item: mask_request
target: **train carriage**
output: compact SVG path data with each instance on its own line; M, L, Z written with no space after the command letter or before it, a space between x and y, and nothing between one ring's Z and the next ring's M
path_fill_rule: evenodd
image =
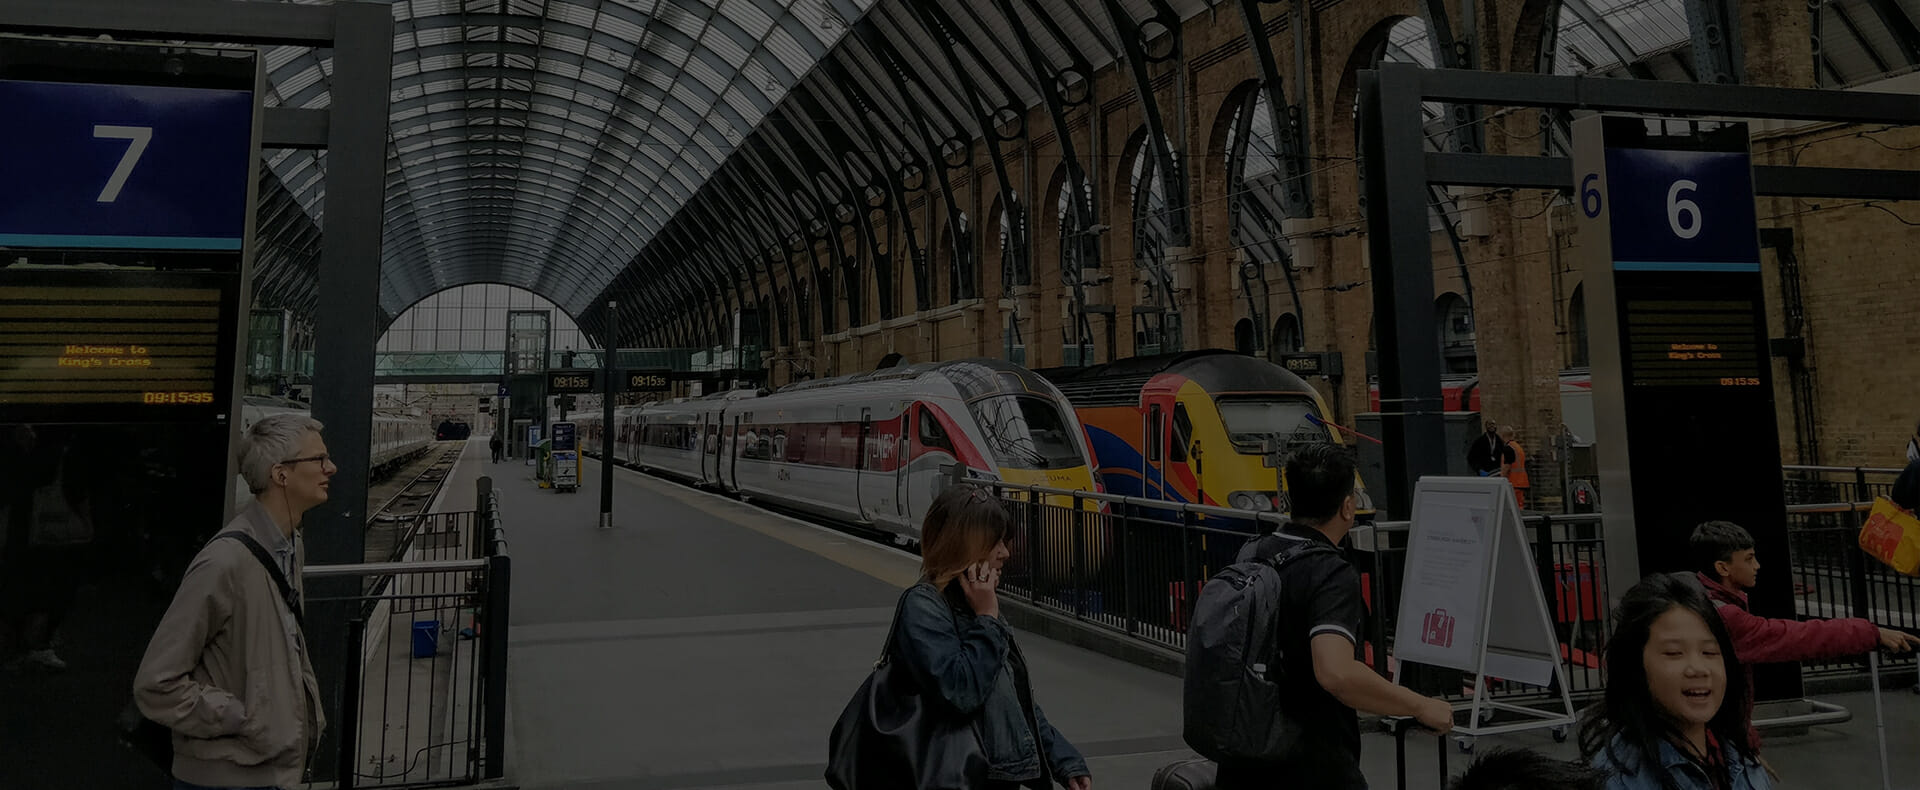
M1051 384L1026 369L1003 361L982 359L917 364L794 384L774 392L740 391L616 409L616 460L697 484L834 520L884 530L908 541L918 540L922 515L954 466L972 477L1069 490L1098 490L1083 432L1070 406ZM571 414L593 451L599 447L601 412Z

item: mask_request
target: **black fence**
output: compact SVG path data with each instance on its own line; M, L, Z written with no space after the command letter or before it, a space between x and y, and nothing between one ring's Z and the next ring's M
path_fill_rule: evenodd
M1798 615L1825 618L1856 617L1871 620L1877 625L1920 633L1920 580L1897 573L1858 549L1858 537L1876 498L1887 496L1900 469L1795 466L1785 468L1788 499L1788 529ZM1861 670L1861 661L1810 662L1806 667L1811 675L1853 674ZM1914 661L1909 657L1885 662L1896 666Z
M359 616L349 627L342 697L350 702L335 723L341 744L338 788L420 788L471 785L504 775L508 627L511 580L509 555L491 482L482 477L477 511L414 516L399 562L307 567L306 577L351 576L366 579L363 595L344 600L358 605Z
M1002 580L1006 594L1048 611L1176 650L1184 650L1187 618L1202 583L1231 562L1243 544L1261 527L1279 524L1278 515L975 480L967 483L992 487L1014 515L1013 553ZM1791 567L1798 585L1801 617L1865 617L1881 625L1920 632L1920 582L1896 574L1860 552L1854 540L1868 505L1834 506L1802 502L1790 507ZM1552 620L1572 695L1587 698L1605 689L1600 655L1609 635L1610 597L1600 513L1524 516L1532 564ZM1348 555L1360 572L1370 614L1363 646L1368 665L1385 674L1395 669L1390 664L1409 529L1408 522L1386 522L1358 527L1350 536ZM1488 677L1480 679L1489 698L1517 702L1557 697L1557 690ZM1861 661L1810 662L1809 674L1852 674L1864 670ZM1471 694L1473 678L1461 675L1458 683L1440 687L1456 699ZM1874 490L1871 483L1845 492Z

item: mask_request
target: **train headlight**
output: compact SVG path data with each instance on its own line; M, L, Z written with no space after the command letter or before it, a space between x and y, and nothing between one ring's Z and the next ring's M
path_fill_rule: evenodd
M1269 493L1263 492L1235 491L1230 494L1227 499L1229 506L1235 509L1258 512L1264 512L1272 509L1272 504Z

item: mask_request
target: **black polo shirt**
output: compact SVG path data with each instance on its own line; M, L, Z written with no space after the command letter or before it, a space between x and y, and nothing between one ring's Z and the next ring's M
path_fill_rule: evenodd
M1299 549L1304 541L1336 549L1297 556L1283 567L1279 631L1283 638L1285 678L1281 688L1282 706L1289 716L1308 724L1291 755L1277 762L1220 764L1218 790L1285 787L1336 790L1367 787L1359 768L1360 734L1357 714L1319 686L1314 674L1310 645L1313 637L1331 632L1352 642L1356 661L1365 659L1360 637L1366 612L1358 573L1334 544L1316 529L1291 523L1276 533L1250 541L1240 556L1243 561L1256 554L1265 557Z

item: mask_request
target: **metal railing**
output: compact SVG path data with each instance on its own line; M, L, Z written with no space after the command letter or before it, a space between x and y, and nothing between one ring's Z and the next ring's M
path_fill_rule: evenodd
M1174 650L1184 650L1186 623L1202 583L1228 564L1257 529L1282 523L1279 515L982 480L962 481L994 490L1013 516L1012 555L1002 580L1006 593L1032 606ZM1883 626L1920 631L1920 582L1891 572L1863 555L1854 542L1868 504L1801 503L1789 507L1791 556L1781 563L1794 572L1803 617L1865 617ZM1587 698L1605 689L1601 655L1610 633L1610 592L1607 588L1607 557L1600 513L1523 516L1529 548L1574 696ZM1400 521L1359 526L1350 536L1349 558L1361 575L1369 613L1363 647L1368 665L1388 673L1410 522ZM1518 701L1557 695L1557 690L1483 677L1491 698ZM1807 663L1810 673L1852 674L1861 671L1858 660ZM1450 696L1465 696L1471 686L1447 690Z
M1789 506L1827 503L1846 503L1871 502L1877 497L1888 495L1895 480L1902 470L1897 468L1788 465L1782 467L1786 501Z
M511 566L495 493L488 478L481 478L476 511L417 515L402 555L405 561L306 567L305 578L350 577L366 579L359 596L311 599L357 604L356 616L348 628L342 689L347 706L333 725L339 728L338 788L418 788L469 785L503 776Z

